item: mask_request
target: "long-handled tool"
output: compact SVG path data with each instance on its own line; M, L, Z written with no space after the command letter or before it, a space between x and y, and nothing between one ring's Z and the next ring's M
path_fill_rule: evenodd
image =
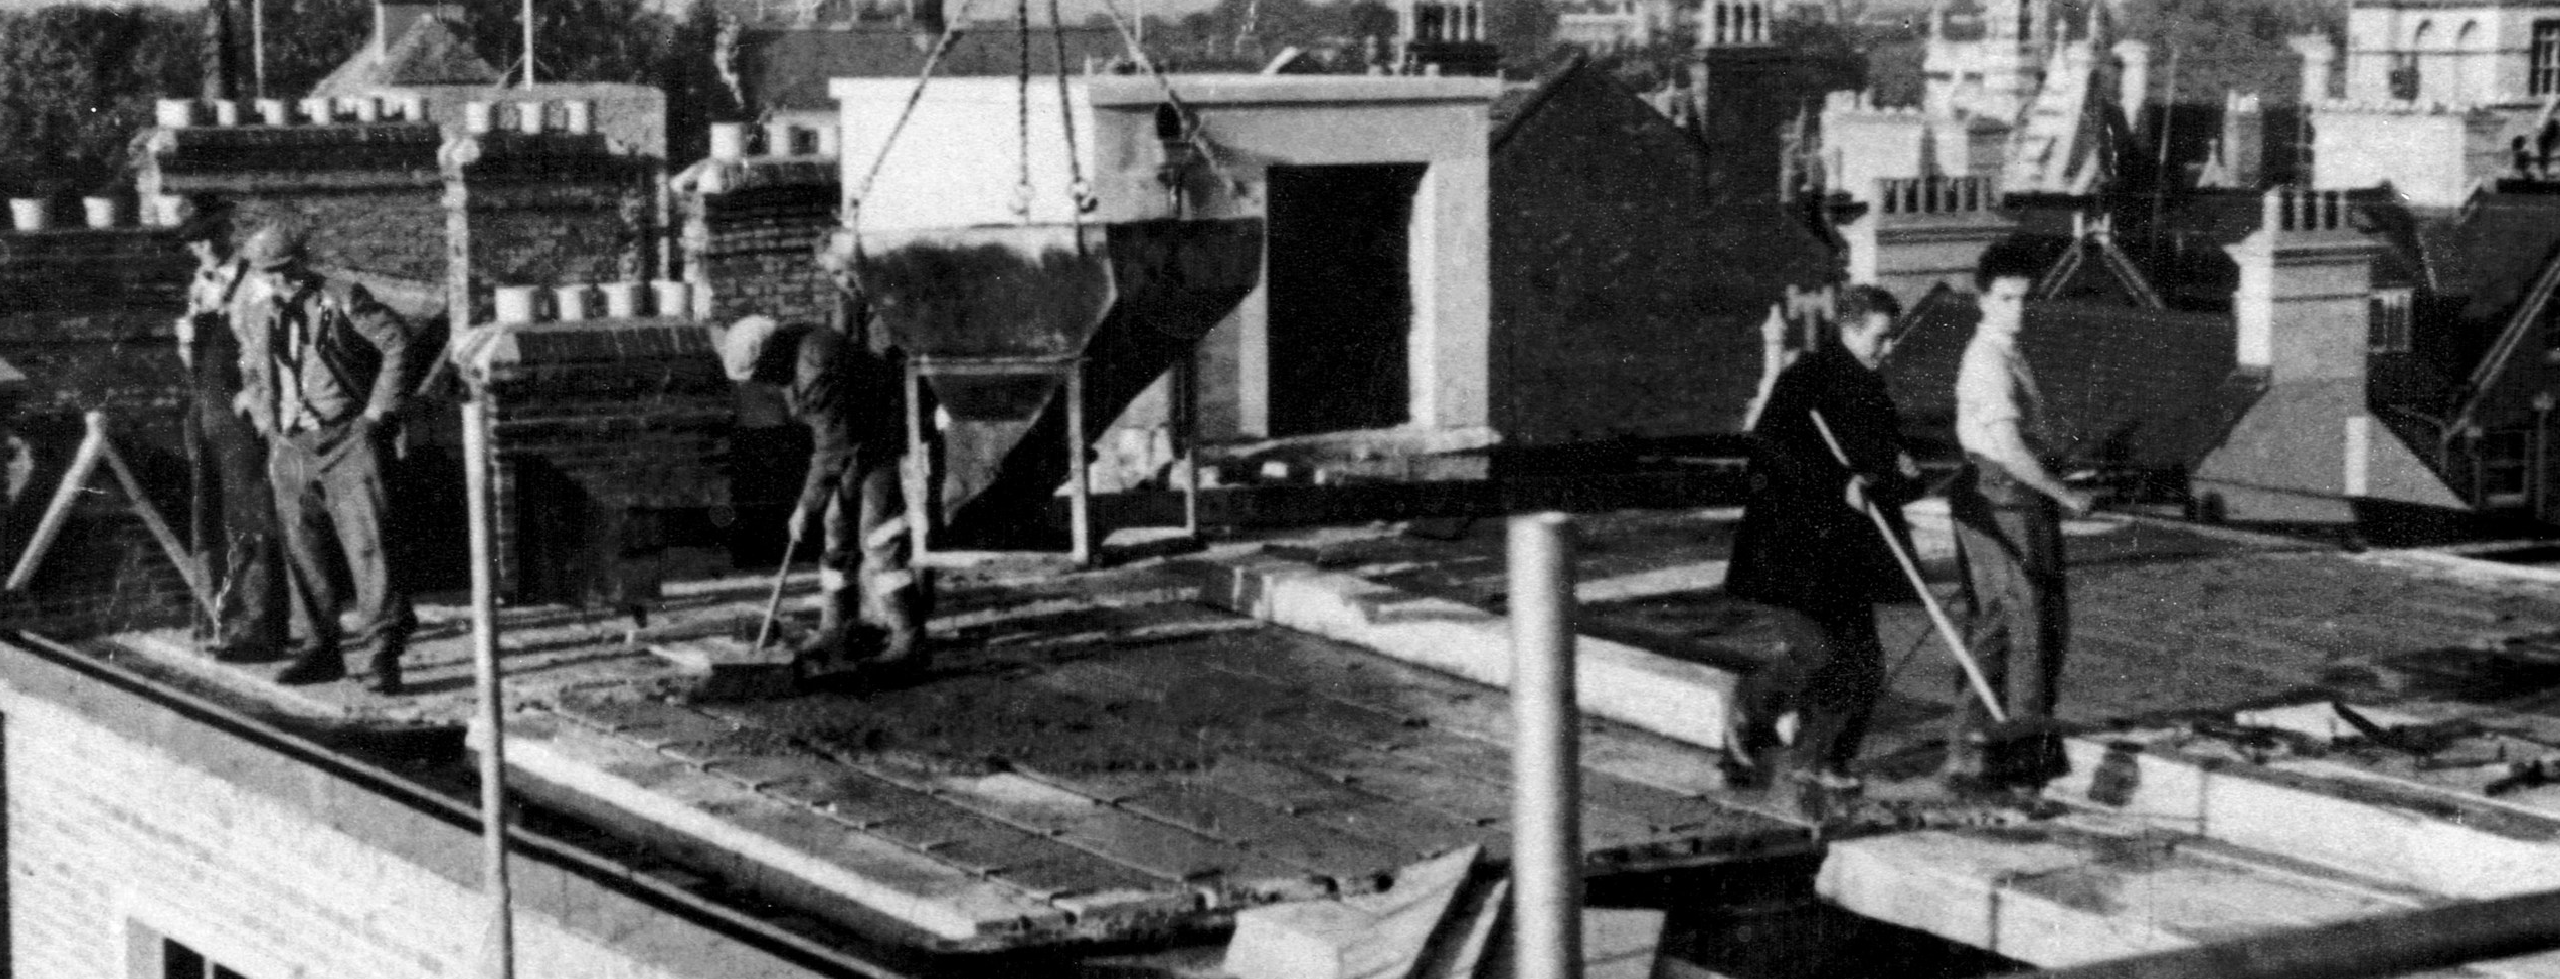
M766 646L777 620L790 565L800 540L802 519L800 513L795 510L788 532L786 548L781 558L769 599L752 649L760 651Z
M1903 548L1881 510L1870 499L1865 501L1864 511L1876 528L1921 602L1935 628L1966 675L1969 685L1996 724L2007 724L2010 718L1954 624L1927 586L1914 560ZM1812 422L1835 459L1844 467L1854 469L1843 448L1819 410L1809 410Z

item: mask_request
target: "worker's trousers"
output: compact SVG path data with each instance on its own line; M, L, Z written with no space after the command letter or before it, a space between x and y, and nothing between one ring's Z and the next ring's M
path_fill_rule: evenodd
M289 564L293 630L304 647L341 648L397 658L415 626L414 612L388 558L383 534L388 511L381 443L374 426L360 419L281 435L270 439L269 466ZM341 635L339 594L333 578L334 559L342 555L353 591L354 633Z
M839 483L824 515L825 543L819 566L824 603L822 629L843 630L857 617L892 633L920 633L930 615L926 593L910 564L911 543L898 466L892 461L851 471Z
M2068 601L2058 504L1985 463L1977 462L1975 479L1961 481L1950 501L1956 542L1970 612L1966 639L1990 687L2011 719L2045 719L2054 716L2069 628ZM1950 760L1956 767L1992 765L2029 782L2061 774L2060 746L2051 737L2039 737L2016 745L2010 759L1986 758L1969 752L1990 719L1977 694L1966 683L1950 728Z
M230 409L230 397L237 378L226 383L218 368L229 359L226 352L219 357L200 355L196 362L195 405L186 436L195 443L201 503L211 518L198 523L208 538L194 542L216 595L214 618L205 641L216 656L264 654L285 642L286 616L276 514L266 458L267 446L253 426Z

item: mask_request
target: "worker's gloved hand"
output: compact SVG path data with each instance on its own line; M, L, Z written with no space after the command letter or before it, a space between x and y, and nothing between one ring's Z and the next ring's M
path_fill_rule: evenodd
M811 510L807 503L804 501L796 505L788 519L787 528L789 542L795 547L803 538L806 527L811 515Z
M1867 490L1869 480L1864 474L1852 474L1847 483L1844 495L1846 503L1852 510L1863 512L1869 508L1869 498Z

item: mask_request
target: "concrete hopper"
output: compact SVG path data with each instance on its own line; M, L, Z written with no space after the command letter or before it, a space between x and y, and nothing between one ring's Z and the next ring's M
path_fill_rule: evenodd
M1178 362L1256 285L1262 264L1263 223L1258 217L1209 220L1158 219L1099 223L1040 223L866 233L855 266L889 341L907 353L911 388L920 384L944 412L936 471L942 546L1012 544L1046 524L1046 504L1083 461L1065 445L1089 446L1097 433Z

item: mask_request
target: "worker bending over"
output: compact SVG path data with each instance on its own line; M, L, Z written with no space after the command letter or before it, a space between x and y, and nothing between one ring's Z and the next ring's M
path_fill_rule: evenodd
M725 369L732 381L778 386L793 418L812 429L813 445L809 470L789 527L795 545L809 517L822 516L825 536L820 568L822 597L820 632L799 647L800 660L814 673L854 667L875 678L915 675L928 665L927 602L922 584L909 564L910 540L899 469L905 450L900 372L886 359L856 345L834 330L807 323L783 324L766 316L748 316L731 325L721 345ZM866 619L886 633L876 643L857 623Z

